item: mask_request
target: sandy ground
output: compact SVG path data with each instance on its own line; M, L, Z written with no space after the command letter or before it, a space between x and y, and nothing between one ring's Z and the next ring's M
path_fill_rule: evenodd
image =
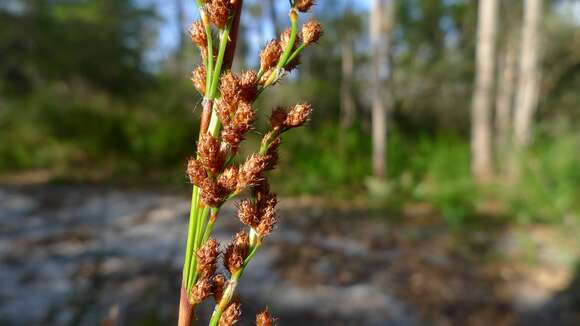
M394 221L386 213L330 208L315 202L282 199L281 208L282 222L249 267L239 288L245 318L240 325L251 325L254 313L267 305L278 318L279 325L580 325L580 273L574 265L580 256L580 241L575 230L553 230L545 227L531 226L513 228L492 220L459 235L452 232L430 211L416 207ZM124 190L95 186L0 186L0 325L172 325L176 313L188 207L188 196L150 190ZM216 238L224 243L242 226L235 219L233 205L223 210L215 230ZM209 306L204 306L199 316L206 316Z

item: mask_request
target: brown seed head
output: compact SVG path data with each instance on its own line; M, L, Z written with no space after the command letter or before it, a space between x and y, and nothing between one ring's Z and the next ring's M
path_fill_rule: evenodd
M215 273L216 268L216 264L219 244L215 239L210 239L199 249L196 254L198 263L197 267L197 271L201 276L203 278L208 278Z
M241 315L241 304L238 302L233 302L226 308L221 317L219 321L219 326L231 326L235 324L239 319Z
M282 128L287 117L287 113L285 109L282 107L276 107L272 112L269 118L270 125L271 125L273 129L276 128Z
M237 110L234 115L234 118L231 124L232 129L237 130L240 134L244 134L251 129L252 125L256 119L256 115L250 104L244 102L240 102Z
M267 205L263 209L261 219L259 224L256 229L257 232L261 238L266 236L271 233L274 227L278 220L278 216L275 208L276 202L275 197L273 201L268 201Z
M291 36L291 30L292 29L288 28L283 32L281 33L280 38L280 45L283 51L289 45ZM301 41L300 42L300 37L297 33L295 37L295 42L293 43L292 50L295 50L298 46Z
M302 30L302 36L304 44L308 45L317 42L323 34L323 30L321 25L319 21L315 20L311 20L309 21L303 25Z
M188 162L187 170L187 174L189 178L191 183L197 186L200 186L207 176L207 174L201 162L192 157Z
M252 103L256 98L256 94L258 81L256 72L252 70L247 70L242 76L240 80L240 95L242 100L248 103Z
M229 6L229 2L221 0L213 0L206 5L206 9L208 18L210 22L216 26L217 28L222 29L226 26L229 16L230 11Z
M224 161L224 153L220 151L220 142L214 137L209 134L203 134L198 144L198 149L199 159L207 171L216 174L220 171L223 165Z
M239 82L239 77L231 72L232 71L227 71L222 75L220 84L219 88L221 96L221 101L224 101L228 103L237 103L239 99L239 91L240 87Z
M208 278L203 278L199 280L198 280L192 290L191 299L194 304L198 304L200 303L205 299L210 296L212 289L212 283L210 279Z
M289 112L284 124L286 129L298 127L302 125L307 122L310 115L312 111L311 105L306 103L302 103L304 104L299 104L294 106Z
M248 234L244 231L239 231L235 236L233 240L227 248L224 254L224 267L232 274L241 269L243 265L244 260L248 252L249 238Z
M274 324L274 322L270 315L268 308L265 309L265 310L261 312L256 315L256 326L273 326Z
M259 223L258 208L249 200L247 199L240 202L238 208L238 217L243 224L250 226L255 228Z
M277 40L273 40L268 43L262 51L260 55L260 65L262 70L265 71L275 66L277 63L282 53L282 49L279 42Z
M237 185L238 171L237 167L233 166L231 166L224 169L223 173L219 176L217 181L219 186L225 190L228 194L235 192Z
M192 75L191 79L197 91L203 95L204 95L205 91L206 75L206 70L205 66L201 65L195 68L192 74Z
M208 206L213 207L219 207L225 200L224 195L225 197L224 191L217 183L213 178L207 177L202 183L200 187L202 191L201 194L202 201Z
M314 0L296 0L294 3L296 9L297 9L301 12L308 12L314 4Z
M243 136L236 130L232 128L228 125L222 131L222 137L223 141L227 143L230 147L230 150L235 153L238 149L239 145L243 140Z
M213 279L213 285L212 290L214 298L216 302L220 302L221 298L222 298L223 294L226 284L227 281L225 276L221 274L217 274Z
M266 158L260 155L254 154L241 165L238 176L238 188L242 189L248 186L258 184L262 178L262 173L265 169L267 165Z
M190 36L193 43L199 47L203 49L207 49L207 37L203 23L200 21L194 21L189 30Z
M237 106L237 103L231 103L224 101L221 100L216 103L218 103L216 111L219 119L222 124L222 125L226 126L230 124L231 118L231 117L236 110Z

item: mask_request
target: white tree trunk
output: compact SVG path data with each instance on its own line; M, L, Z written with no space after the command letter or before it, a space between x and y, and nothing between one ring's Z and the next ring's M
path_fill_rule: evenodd
M372 96L372 143L373 155L372 159L373 167L373 176L380 180L384 180L386 176L387 166L387 112L388 106L385 102L385 95L389 93L388 89L391 85L386 84L391 74L390 54L392 39L392 32L394 25L394 0L373 0L371 9L370 30L370 36L372 55L372 74L371 85L373 93ZM387 100L392 100L389 96Z
M352 92L353 84L354 57L353 52L353 43L351 35L348 32L343 38L341 44L342 59L341 66L341 87L340 94L341 92L340 111L340 123L342 128L345 129L351 127L355 118L356 110Z
M514 122L514 133L515 143L519 148L527 146L531 140L531 130L533 117L538 105L540 76L539 65L541 28L543 8L542 0L524 0L524 19L522 27L522 40L520 52L519 67L519 80L516 98Z
M491 148L491 115L493 103L494 81L496 49L497 10L498 6L497 0L479 0L476 65L476 76L472 106L472 137L471 141L472 157L472 171L476 179L481 182L487 181L493 175Z
M498 155L502 160L508 150L511 141L511 130L515 83L516 85L517 59L518 48L517 43L516 33L511 32L505 42L501 55L499 66L498 87L497 91L495 123L496 137L496 146Z

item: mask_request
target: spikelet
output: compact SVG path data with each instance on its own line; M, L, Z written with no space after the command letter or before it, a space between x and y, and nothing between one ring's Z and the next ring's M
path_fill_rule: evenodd
M315 20L311 20L309 21L303 25L302 30L302 37L304 44L308 45L317 42L323 34L323 30L321 25L319 21Z
M235 324L239 319L241 315L241 304L238 302L233 302L226 308L221 317L219 321L219 326L231 326Z
M194 287L193 287L191 295L191 300L193 304L198 304L211 295L212 287L212 283L210 279L208 278L203 278L199 280L198 280Z
M218 242L214 239L209 239L197 252L197 271L202 278L208 278L215 273L218 250Z
M207 176L207 174L204 168L202 163L192 157L188 162L187 169L187 174L189 178L191 183L197 186L200 186Z
M222 29L226 26L229 16L230 12L229 3L228 1L218 0L213 0L206 5L206 9L208 18L210 22L218 28Z
M265 71L272 67L276 66L277 63L282 53L282 48L280 44L277 40L273 40L268 43L262 51L260 55L260 66L263 71Z
M232 274L240 270L243 265L244 260L248 252L249 238L248 234L244 231L239 231L234 237L233 241L229 244L224 253L223 260L225 268Z
M296 0L294 3L295 8L299 10L301 12L308 12L314 4L314 0Z
M284 123L285 128L288 129L297 127L301 126L308 121L310 115L312 111L311 105L307 103L298 104L293 107L290 111Z
M200 187L201 189L201 198L203 202L208 206L213 207L220 207L222 203L223 203L225 199L225 195L224 191L217 183L213 178L207 177L202 183Z
M219 88L221 96L221 101L227 103L234 104L238 102L239 98L239 77L230 71L226 71L222 76Z
M257 78L257 74L254 70L249 70L242 74L240 81L240 94L241 100L251 104L256 98L257 92L257 86L258 82Z
M259 221L258 210L256 206L249 200L246 199L240 202L238 206L238 217L243 224L250 226L254 228L258 226Z
M205 94L206 82L206 69L204 65L200 65L195 68L192 74L192 75L191 79L194 85L194 86L199 93L203 95Z
M234 166L231 166L224 169L223 173L219 176L217 182L219 186L225 190L225 192L229 194L235 192L237 188L238 169Z
M261 312L256 315L256 326L273 326L274 324L274 322L271 316L270 315L268 308L265 309L265 310Z
M213 281L212 291L214 298L215 301L218 302L221 300L226 286L227 281L225 276L221 274L217 274L219 275L214 276Z
M191 26L189 30L189 32L192 42L196 45L201 49L207 49L207 37L203 23L200 21L194 21Z
M200 139L198 143L198 148L199 160L207 171L216 174L220 171L223 166L224 160L224 153L220 149L220 142L216 138L209 134L203 134Z

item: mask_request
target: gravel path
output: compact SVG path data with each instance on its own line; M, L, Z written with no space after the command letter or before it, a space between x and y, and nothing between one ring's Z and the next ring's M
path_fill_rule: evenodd
M509 256L518 253L520 246L514 233L500 228L464 240L450 235L442 225L417 217L409 222L393 228L382 220L366 218L367 212L343 212L299 205L289 199L282 207L283 222L249 267L239 288L246 318L241 324L250 325L251 316L267 304L278 318L278 325L509 325L522 321L542 323L542 317L560 315L561 305L553 302L558 293L563 293L574 276L570 269L561 269L579 256L575 250L567 256L559 251L561 258L549 253L546 260L557 260L553 265L540 264L541 268L556 266L545 281L529 281L513 262L506 266L505 259L493 259L484 266L481 262L499 252ZM39 186L26 188L0 187L0 325L166 325L174 322L185 235L188 198L154 191L121 191L103 187L73 186ZM233 206L224 209L215 231L217 239L224 243L241 227L233 217ZM572 316L558 319L556 324L566 324Z

